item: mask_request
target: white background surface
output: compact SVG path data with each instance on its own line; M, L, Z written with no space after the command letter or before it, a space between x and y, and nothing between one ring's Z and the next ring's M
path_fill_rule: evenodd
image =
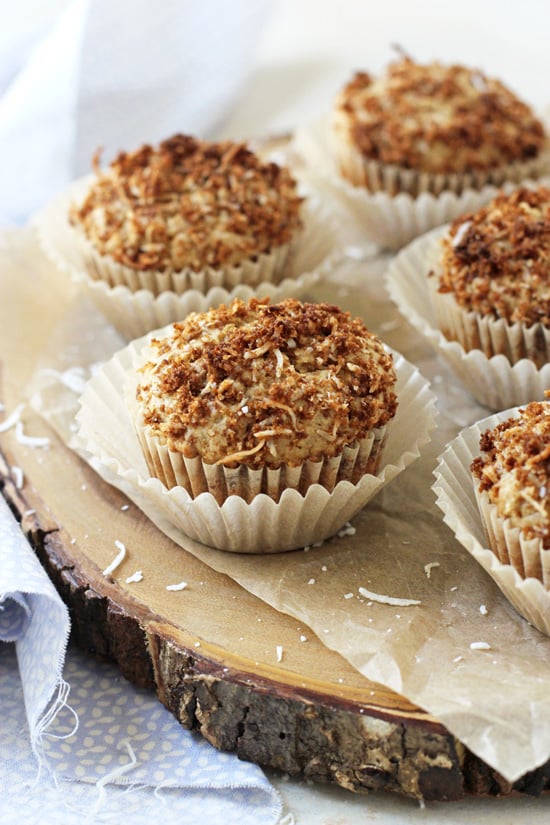
M500 0L462 0L458 3L433 0L273 0L268 20L259 38L250 73L242 94L218 135L242 138L285 132L327 110L335 93L357 68L377 72L393 57L391 44L397 43L420 62L436 58L446 62L457 61L477 66L502 79L540 110L546 109L550 100L550 5L544 0ZM337 788L319 787L269 774L282 793L297 825L352 825L369 822L385 825L407 822L449 825L539 825L550 822L550 800L468 800L458 803L430 805L423 809L414 802L377 795L358 798ZM48 9L52 14L65 5L62 0L26 0L18 5L0 0L0 94L7 86L35 36L48 21ZM12 48L25 25L22 50L17 55ZM235 10L232 2L226 3L228 15Z

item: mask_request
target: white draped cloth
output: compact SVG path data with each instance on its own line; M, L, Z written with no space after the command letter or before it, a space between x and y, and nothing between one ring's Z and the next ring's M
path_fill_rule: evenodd
M23 224L31 214L74 179L90 170L91 157L97 148L102 146L107 160L118 151L158 141L178 131L213 138L244 86L269 7L269 0L233 0L229 3L219 0L132 0L51 0L47 5L36 0L25 0L25 14L19 14L23 27L9 26L14 14L11 8L0 9L0 102L0 225Z

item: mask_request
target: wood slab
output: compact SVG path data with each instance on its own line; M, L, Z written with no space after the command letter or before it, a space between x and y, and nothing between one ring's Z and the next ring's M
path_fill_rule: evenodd
M452 800L467 794L500 795L521 791L538 794L549 787L547 765L511 785L469 752L435 719L395 693L364 678L338 654L329 650L306 628L272 608L173 543L120 493L106 484L57 437L47 424L26 405L22 413L26 433L50 437L48 449L36 449L20 444L12 429L0 435L0 483L3 493L71 613L73 640L92 654L116 661L125 677L139 685L149 687L184 726L197 730L217 748L236 752L241 758L316 780L331 781L353 791L385 790L425 800ZM64 276L51 266L41 252L32 229L7 231L0 236L0 398L8 413L27 398L27 385L37 367L47 365L47 353L61 321L65 322L78 298ZM133 567L116 580L101 573L116 554L115 540L133 546ZM124 577L135 571L136 557L147 572L146 587L124 584ZM188 585L184 592L166 592L166 584L182 580L182 569ZM23 470L24 486L18 490L14 465ZM278 663L274 652L279 644L285 648L284 661ZM310 643L300 644L300 635L306 633Z

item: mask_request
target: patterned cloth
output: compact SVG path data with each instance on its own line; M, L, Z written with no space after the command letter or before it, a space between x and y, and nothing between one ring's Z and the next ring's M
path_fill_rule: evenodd
M21 823L21 800L25 799L25 821L81 825L85 823L119 823L131 815L132 825L149 824L159 814L166 823L213 825L222 821L227 825L275 825L281 814L281 799L258 767L219 752L198 735L183 729L152 693L129 684L112 665L96 662L67 646L69 619L66 609L26 541L4 500L0 497L0 641L16 643L0 645L0 706L2 713L0 744L0 808L2 825Z

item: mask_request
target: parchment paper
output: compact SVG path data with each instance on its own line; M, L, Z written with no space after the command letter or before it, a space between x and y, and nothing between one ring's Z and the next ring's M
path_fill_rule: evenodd
M328 281L317 286L309 298L336 302L364 318L368 326L412 362L432 381L440 411L437 430L419 459L373 499L354 521L355 534L326 541L320 548L259 557L215 551L188 540L179 543L214 569L225 573L272 606L306 623L328 647L337 651L368 678L391 687L436 716L475 753L512 781L547 760L550 754L550 640L518 616L489 576L455 539L434 502L433 473L441 449L462 427L488 415L471 397L449 369L394 309L384 291L383 274L388 259L361 260L360 250L352 249L353 257ZM94 334L94 353L78 348L87 324L98 322L88 306L82 306L82 317L75 317L75 306L41 366L67 369L69 361L81 367L113 353L112 329L106 339ZM34 404L66 440L70 440L77 394L65 383L39 370L29 388ZM358 588L389 596L420 601L420 605L398 606L376 603ZM170 536L172 530L154 511L147 515ZM478 642L486 643L487 649L478 649Z

